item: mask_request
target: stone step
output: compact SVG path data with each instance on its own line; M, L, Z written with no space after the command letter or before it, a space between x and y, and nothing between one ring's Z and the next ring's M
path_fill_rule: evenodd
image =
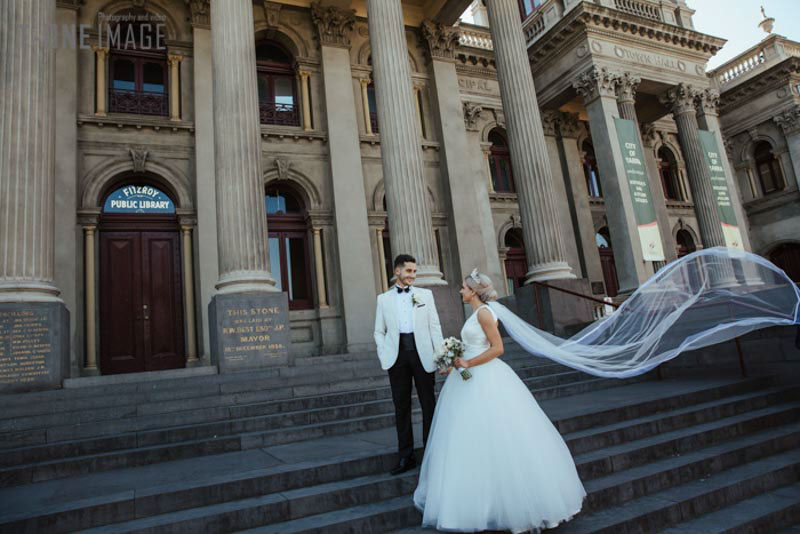
M648 473L640 473L634 469L632 478L626 475L627 471L587 484L591 501L617 503L641 495L642 488L655 491L706 472L796 447L800 442L800 422L793 425L771 429L705 450L702 454L692 453L676 458L667 457L645 467L656 466ZM214 507L226 501L252 499L263 493L285 492L292 489L292 481L302 481L307 484L338 482L337 478L321 478L332 474L330 465L316 464L310 472L308 466L303 466L290 473L271 470L258 473L249 473L204 485L202 481L196 480L186 483L136 492L135 510L138 516L171 513L182 509ZM126 511L134 508L131 495L124 494L116 502L107 494L85 506L81 501L49 512L36 519L37 524L74 525L83 521L81 528L116 520L124 520ZM382 473L393 459L393 454L384 454L377 457L338 462L335 469L336 476L359 476ZM246 507L223 507L228 521L234 521L234 514L242 514L241 522L247 523L251 514ZM654 447L663 454L664 446L645 440L639 440L640 451L631 447L631 454L647 455L644 451ZM189 513L195 524L201 516L216 525L218 521L212 514ZM34 521L33 516L15 520L20 523ZM682 433L685 440L692 436L692 428ZM582 472L586 463L577 458L578 468ZM6 517L1 523L11 524L13 520ZM718 465L714 463L716 458L724 458ZM734 424L747 425L738 419ZM629 489L633 483L636 491ZM632 482L640 479L645 482Z
M800 478L800 457L795 449L779 454L760 459L644 497L629 501L622 505L609 507L594 513L583 515L552 531L556 534L641 532L657 532L770 491L797 483Z
M202 424L177 427L152 431L134 432L6 449L0 457L0 487L31 483L99 471L144 465L166 461L249 449L322 437L374 430L394 426L394 416L392 411L384 414L255 432L239 425L237 421L223 422L217 425ZM543 388L533 391L537 399L550 399L634 383L645 379L641 377L627 380L593 379ZM525 382L538 380L532 377Z
M778 532L782 529L800 523L800 484L793 484L745 500L733 505L665 530L663 534L689 534L702 532L708 534L740 534ZM799 527L795 532L800 531Z

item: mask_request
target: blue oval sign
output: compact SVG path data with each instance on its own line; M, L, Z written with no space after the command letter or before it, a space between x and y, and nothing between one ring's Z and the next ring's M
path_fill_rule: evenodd
M175 206L171 199L161 191L154 187L143 185L128 185L117 190L107 197L104 207L104 212L109 213L148 213L171 214L175 213Z

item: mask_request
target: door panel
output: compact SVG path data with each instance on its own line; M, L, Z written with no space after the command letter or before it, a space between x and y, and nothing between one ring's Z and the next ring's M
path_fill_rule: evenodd
M598 248L599 252L606 290L606 294L610 297L616 297L619 290L619 282L612 249L604 247Z
M101 347L101 369L104 374L128 373L144 371L143 322L142 310L141 251L141 234L134 232L101 232L100 245L101 252L100 269L101 300L100 305Z

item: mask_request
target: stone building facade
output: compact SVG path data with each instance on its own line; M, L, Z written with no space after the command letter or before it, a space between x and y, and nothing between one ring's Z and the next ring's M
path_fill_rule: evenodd
M419 284L435 288L454 325L464 317L454 296L463 276L476 266L500 282L501 293L510 294L532 281L580 279L593 297L625 296L667 262L700 247L727 244L698 132L706 129L723 148L716 81L706 73L706 63L725 40L695 32L684 0L492 0L485 5L462 0L253 1L237 0L10 0L8 9L62 28L54 55L54 91L41 95L42 139L51 128L54 172L25 163L46 185L29 191L32 199L54 192L53 208L39 230L22 229L30 210L49 211L28 199L2 205L12 214L0 245L29 258L52 254L47 268L32 275L8 261L2 274L3 299L61 298L69 311L72 377L209 365L209 303L214 294L275 288L289 293L292 352L303 355L371 350L375 297L391 285L391 256L403 251L416 255L420 269ZM635 122L664 258L645 261L615 119ZM747 220L763 209L740 204L743 170L721 158L740 240L733 245L751 249ZM795 160L780 151L784 173L796 196ZM770 116L759 124L789 137L793 129ZM27 36L10 43L12 57L25 57ZM32 230L45 236L40 253L23 245L35 239ZM469 7L476 23L458 22ZM48 64L40 62L31 76L43 76ZM783 140L778 149L789 153L797 147ZM730 134L748 137L755 124ZM787 196L787 210L797 209L796 198ZM113 40L116 29L133 40ZM756 249L765 247L759 230Z

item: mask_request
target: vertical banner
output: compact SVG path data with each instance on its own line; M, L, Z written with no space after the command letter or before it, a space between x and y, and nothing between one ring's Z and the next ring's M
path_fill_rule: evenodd
M720 216L726 246L733 248L744 249L740 229L737 222L727 179L721 158L726 156L720 154L714 133L703 130L699 130L700 139L710 173L713 192Z
M628 184L637 225L644 261L664 261L665 257L651 192L637 125L632 121L615 117L616 128L622 154Z

